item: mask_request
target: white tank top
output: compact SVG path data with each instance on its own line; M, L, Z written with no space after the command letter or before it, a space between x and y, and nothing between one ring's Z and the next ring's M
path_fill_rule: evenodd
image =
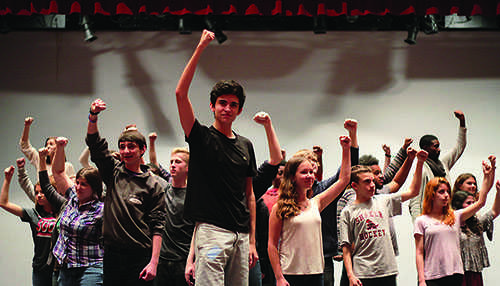
M321 217L316 200L312 199L309 202L309 207L298 215L284 220L282 229L279 253L282 270L283 274L293 275L308 274L323 274L324 264L321 225Z

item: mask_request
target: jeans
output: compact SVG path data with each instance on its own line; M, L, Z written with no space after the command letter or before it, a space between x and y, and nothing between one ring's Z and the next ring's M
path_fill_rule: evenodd
M325 257L324 260L324 274L323 276L324 286L333 286L334 284L334 271L333 258L331 257Z
M262 286L262 277L261 268L259 260L258 259L254 267L249 270L249 286Z
M58 286L90 286L103 285L103 263L101 262L91 266L85 267L81 267L69 268L65 267L61 268L59 275L58 282Z

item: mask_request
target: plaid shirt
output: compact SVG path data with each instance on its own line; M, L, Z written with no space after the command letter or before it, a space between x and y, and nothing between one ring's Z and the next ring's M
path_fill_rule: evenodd
M53 253L60 264L66 263L68 268L79 267L87 267L103 261L103 256L104 252L102 240L103 202L96 200L88 202L80 206L74 188L71 188L69 201L60 218L60 231L58 239L53 249Z

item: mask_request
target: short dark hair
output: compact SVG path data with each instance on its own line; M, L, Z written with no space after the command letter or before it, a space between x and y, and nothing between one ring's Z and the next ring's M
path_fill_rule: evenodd
M139 147L141 149L142 149L147 146L145 137L138 131L134 129L132 130L126 130L121 133L118 140L118 144L122 142L132 142L136 143Z
M221 80L215 84L210 94L210 101L213 106L215 106L218 97L225 95L234 95L238 98L239 102L239 111L243 108L245 100L245 96L243 88L240 84L233 80Z
M434 140L438 140L438 138L437 137L433 135L428 134L423 136L422 136L419 142L419 147L422 149L424 149L432 145L432 141Z
M372 173L372 169L370 167L362 165L356 165L351 167L351 183L354 182L359 183L359 175L363 173Z
M371 155L364 155L359 158L359 165L366 166L379 165L379 160L373 156Z
M100 200L102 199L103 187L103 182L100 174L98 170L94 167L86 167L79 170L76 175L76 179L80 179L81 178L85 179L98 199Z

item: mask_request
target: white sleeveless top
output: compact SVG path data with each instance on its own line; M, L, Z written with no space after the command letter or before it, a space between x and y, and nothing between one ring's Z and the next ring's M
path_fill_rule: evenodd
M298 215L284 220L282 230L279 250L280 262L283 274L291 275L312 274L323 274L324 264L322 239L321 224L321 217L316 200L309 200L310 206Z

